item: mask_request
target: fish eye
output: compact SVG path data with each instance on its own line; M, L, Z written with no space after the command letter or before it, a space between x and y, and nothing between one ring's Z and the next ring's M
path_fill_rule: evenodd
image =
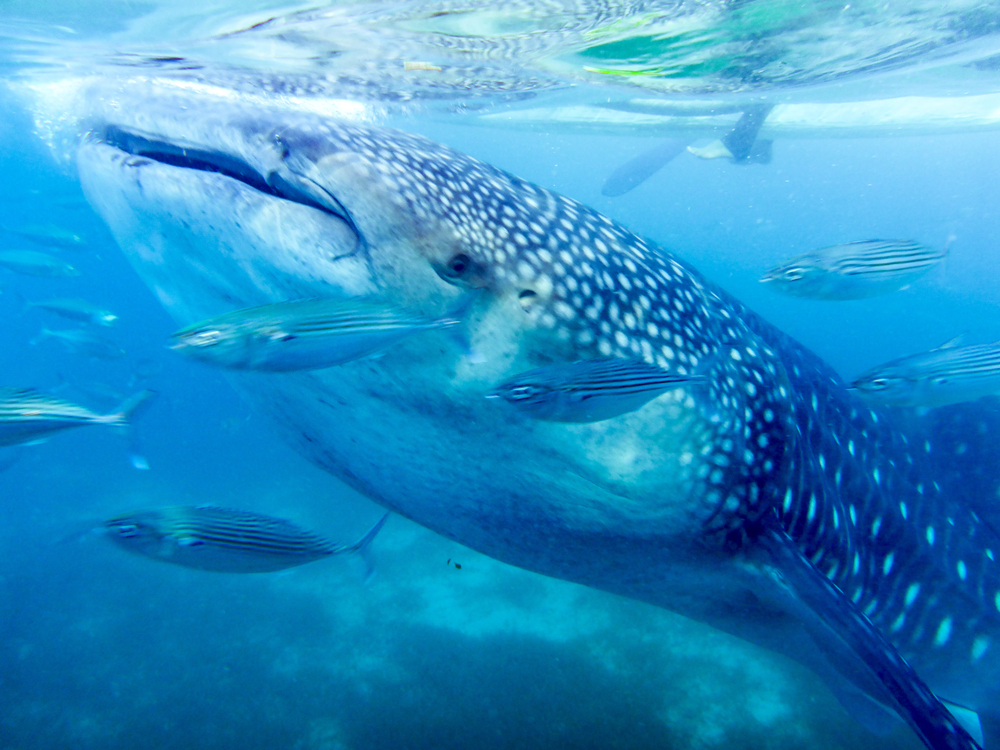
M508 393L508 398L512 400L525 400L530 399L538 395L539 389L531 385L524 385L522 386L516 386L510 389Z
M460 278L466 274L472 267L472 262L468 255L461 253L452 257L447 263L445 267L445 275L451 278Z
M120 538L131 538L137 536L139 531L138 526L134 524L122 524L117 526L115 530Z
M880 378L875 378L869 381L869 386L874 390L884 390L890 387L893 383L893 379L886 377L878 377Z
M192 335L188 338L188 343L193 346L211 346L219 342L222 338L222 333L218 330L201 331Z
M258 333L271 342L280 342L294 340L296 336L286 331L276 327L272 328L261 328Z
M782 273L782 278L787 281L797 281L802 279L805 274L803 269L799 267L794 267L786 270Z

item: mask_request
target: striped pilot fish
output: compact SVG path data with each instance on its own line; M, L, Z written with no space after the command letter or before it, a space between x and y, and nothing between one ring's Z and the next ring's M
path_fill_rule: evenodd
M280 372L328 368L370 355L399 340L417 332L458 325L460 318L451 314L435 319L427 318L388 304L366 299L326 299L318 298L290 301L238 310L205 320L174 333L172 348L180 353L213 365L232 369Z
M876 239L852 242L824 248L789 259L768 271L759 279L763 283L771 283L775 289L787 295L826 300L852 300L868 298L900 290L947 257L948 245L939 250L906 240L880 240Z
M68 298L66 299L53 299L26 303L26 308L37 308L60 316L64 318L80 322L103 326L111 326L119 317L108 310L97 306L84 299L76 298Z
M98 414L78 405L55 398L30 388L4 387L0 389L0 446L10 446L40 442L54 433L68 429L93 424L101 424L119 428L127 428L136 411L155 395L155 391L145 390L130 397L110 413Z
M388 518L387 513L358 541L349 545L336 544L317 534L302 528L286 520L256 513L206 505L202 506L175 506L124 514L105 521L103 527L107 537L128 551L185 567L218 572L245 573L274 572L342 553L367 554L368 547Z
M636 358L600 358L538 368L523 373L501 384L489 397L503 399L533 418L546 421L583 423L601 421L634 411L667 391L703 381L701 376L674 374Z
M936 407L969 401L988 395L1000 393L1000 343L959 347L950 342L933 350L896 359L867 371L855 380L852 386L868 399L885 405L917 407Z

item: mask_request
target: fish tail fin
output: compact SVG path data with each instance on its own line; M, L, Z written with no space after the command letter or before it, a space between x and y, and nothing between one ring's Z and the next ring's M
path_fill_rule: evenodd
M703 358L689 375L685 377L684 381L678 384L693 388L696 393L704 394L710 386L714 380L718 380L720 378L718 365L725 364L725 359L722 355L716 354Z
M31 339L29 343L34 346L45 340L53 335L51 331L47 328L43 327L39 333L35 337Z
M365 582L370 581L375 572L374 562L370 552L370 547L372 542L386 522L390 515L386 512L382 517L359 541L345 549L346 552L358 553L364 562L365 566Z
M143 390L129 397L115 408L108 416L109 422L115 426L127 428L134 417L151 399L157 395L157 391L147 390Z
M125 435L128 441L128 454L130 462L136 470L147 470L149 466L148 461L141 453L137 439L131 428L132 419L157 395L157 391L143 390L129 397L107 416L105 421Z
M949 264L951 260L951 246L958 237L953 233L949 233L942 250L942 257L934 266L928 275L929 278L942 285L947 285L949 278Z

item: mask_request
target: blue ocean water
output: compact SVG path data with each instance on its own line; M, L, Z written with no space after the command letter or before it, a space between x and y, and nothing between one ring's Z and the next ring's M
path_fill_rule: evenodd
M0 382L48 389L103 413L134 391L151 387L159 396L134 426L150 470L132 468L123 438L99 426L72 431L23 449L0 482L0 748L289 748L311 750L378 748L871 748L872 738L848 716L817 677L790 661L660 609L503 565L395 516L374 543L377 575L367 583L360 560L336 558L275 575L231 576L188 570L128 555L87 530L117 512L164 505L213 503L273 514L347 543L379 517L379 509L289 449L265 417L244 404L219 371L180 358L165 347L175 324L125 260L106 227L86 203L71 166L55 162L27 112L6 98L0 110L0 227L53 224L85 236L82 249L54 249L5 233L2 249L41 249L70 261L83 272L73 279L40 279L0 270ZM940 344L961 332L977 343L999 339L1000 131L901 136L777 139L768 165L737 165L684 154L623 198L602 197L601 184L614 169L649 146L649 138L485 129L416 112L393 122L585 203L677 253L850 378L873 364ZM907 237L938 246L955 235L947 263L900 293L864 301L833 303L780 297L757 282L760 273L781 259L822 246L869 237ZM43 327L74 327L24 302L76 295L100 303L121 319L105 332L127 351L122 361L93 360L67 351L56 341L31 342ZM881 747L919 747L918 741L900 727ZM68 14L63 23L81 25L86 14Z

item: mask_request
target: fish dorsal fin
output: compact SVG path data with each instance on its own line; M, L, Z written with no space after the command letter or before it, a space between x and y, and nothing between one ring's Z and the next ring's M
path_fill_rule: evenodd
M981 750L981 746L952 715L881 633L829 579L814 567L775 519L774 523L761 531L756 540L757 549L764 553L764 563L783 590L783 606L801 622L819 649L830 658L831 663L842 665L845 676L850 673L860 687L879 702L892 707L931 750Z
M962 345L968 334L967 331L959 334L951 339L948 340L934 349L933 351L937 351L952 348L956 348Z
M264 524L281 525L297 528L293 523L284 519L239 509L211 504L202 504L195 506L190 506L192 511L208 517L236 522L244 522ZM185 506L177 506L182 508Z

